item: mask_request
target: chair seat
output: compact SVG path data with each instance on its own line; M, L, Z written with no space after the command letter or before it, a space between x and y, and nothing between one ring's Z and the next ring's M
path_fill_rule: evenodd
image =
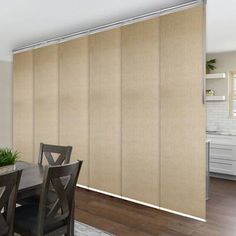
M16 202L19 204L22 205L28 205L26 204L32 205L39 204L40 200L40 193L39 193L35 195L27 198L22 199ZM57 193L54 191L50 191L48 194L47 199L47 203L51 203L55 202L55 201L57 198Z
M19 234L26 235L37 235L38 221L38 207L40 207L36 204L28 204L16 208L15 213L15 232ZM44 232L45 233L49 232L65 225L65 221L61 221L54 224L50 224L50 225L48 228L46 225Z

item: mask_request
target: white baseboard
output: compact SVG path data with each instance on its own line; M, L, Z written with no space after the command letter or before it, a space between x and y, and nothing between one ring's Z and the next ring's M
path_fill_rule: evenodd
M199 221L204 222L206 222L206 220L202 218L197 217L183 213L176 211L165 208L155 205L149 204L144 202L129 198L118 195L103 191L95 189L95 188L88 187L83 185L77 184L77 186L82 188L96 192L113 197L128 201L132 202L149 207L160 210L168 212L174 214L189 218Z
M156 209L160 209L160 207L159 206L147 203L133 199L132 198L124 197L121 196L120 198L123 200L129 201L135 203L149 207Z
M189 218L199 221L204 222L206 222L206 219L201 218L197 217L187 214L172 210L166 208L160 207L159 209L163 211L164 211L178 215Z

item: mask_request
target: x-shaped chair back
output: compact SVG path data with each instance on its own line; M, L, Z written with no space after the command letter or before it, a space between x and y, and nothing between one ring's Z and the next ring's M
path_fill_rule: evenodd
M7 173L2 175L0 175L0 236L12 236L13 234L14 215L15 211L16 203L16 198L20 179L22 171L20 170L21 171L16 171Z
M72 147L70 146L64 146L52 145L48 144L40 143L40 147L39 154L38 163L42 165L43 163L43 158L45 157L47 164L54 166L55 165L59 165L66 164L70 162L71 153L72 151ZM56 157L53 155L56 154Z
M82 164L82 161L77 161L76 163L59 166L47 166L45 172L42 191L40 199L39 213L38 218L38 235L43 235L45 227L50 228L54 225L57 225L58 223L65 222L65 224L68 224L73 210L74 195L77 181ZM51 192L53 187L53 193L56 197L54 196L53 202L49 201Z

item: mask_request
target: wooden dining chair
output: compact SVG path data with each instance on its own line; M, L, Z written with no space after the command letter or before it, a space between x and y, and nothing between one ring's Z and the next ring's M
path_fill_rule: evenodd
M0 236L13 236L14 232L13 230L14 218L16 203L16 198L21 175L22 174L22 170L11 172L1 175L0 176Z
M43 164L43 159L45 158L48 164L51 165L59 165L66 164L70 162L71 153L72 151L72 147L70 146L61 146L48 144L40 143L39 155L38 160L38 164ZM55 156L56 154L56 158Z
M72 147L70 146L61 146L48 144L40 143L39 153L38 162L39 165L43 165L44 163L43 159L44 160L46 160L46 164L53 166L58 165L68 164L70 161L71 154L72 150ZM40 197L40 193L37 193L36 195L28 197L29 198L20 199L17 203L21 204L19 205L31 204L39 202ZM53 198L55 194L54 195L54 191L51 191L51 198Z
M15 215L15 223L14 227L16 233L26 236L55 236L64 234L68 236L73 236L73 231L72 227L74 223L73 214L74 216L74 197L76 185L82 164L82 161L77 161L76 163L59 166L47 166L45 171L43 183L40 200L39 204L33 204L25 205L17 207ZM50 196L49 195L52 185L58 197L52 202L48 200Z

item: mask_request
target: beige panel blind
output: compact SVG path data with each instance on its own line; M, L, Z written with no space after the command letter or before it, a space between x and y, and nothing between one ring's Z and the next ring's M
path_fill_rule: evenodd
M88 80L89 72L88 49L88 37L83 37L83 38L63 43L59 45L59 143L62 145L70 145L73 147L71 160L74 161L78 160L83 160L83 167L80 174L79 183L88 187L88 169L89 165L88 146Z
M58 45L54 45L42 48L41 48L34 51L34 91L35 89L34 98L34 129L35 157L38 156L39 145L41 141L42 142L52 144L58 144Z
M203 55L203 33L203 7L197 7L190 10L183 11L161 17L161 99L161 193L161 197L160 201L161 207L170 209L203 218L205 218L205 110L202 101Z
M159 19L154 19L128 26L122 27L122 192L123 196L159 206L159 124L159 64Z
M13 62L13 148L19 152L22 161L26 161L32 163L34 154L33 153L33 143L34 139L33 134L33 82L34 84L33 75L33 51L28 51L26 52L14 55Z
M120 29L117 29L93 35L89 37L90 63L90 146L90 186L111 193L121 195L121 63L120 40Z

